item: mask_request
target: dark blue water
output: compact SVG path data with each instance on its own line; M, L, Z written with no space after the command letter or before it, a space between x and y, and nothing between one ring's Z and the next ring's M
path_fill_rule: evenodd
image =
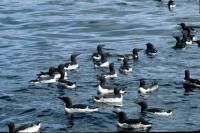
M112 107L104 104L95 104L92 99L92 96L96 95L98 82L95 76L103 71L101 70L94 70L90 57L95 50L98 43L105 44L105 50L112 54L108 61L114 62L117 71L121 63L117 59L115 55L124 53L128 53L135 47L146 49L145 43L149 42L154 43L158 51L158 55L154 58L148 58L143 51L140 54L140 58L137 62L131 61L133 72L127 75L123 75L118 72L118 77L114 80L109 80L108 83L127 87L127 92L124 97L122 110L131 118L139 118L141 115L139 106L134 103L138 100L144 100L151 106L167 108L173 111L172 117L162 117L148 114L142 117L153 123L152 127L149 131L188 131L199 130L200 124L200 90L196 89L190 92L185 92L182 83L185 69L190 69L193 78L200 78L200 71L199 54L200 48L193 46L183 50L175 50L171 48L175 45L175 39L171 36L179 34L179 30L178 23L183 22L192 25L200 25L200 21L199 4L198 0L175 0L177 6L173 11L169 11L167 7L167 0L160 1L152 0L49 0L0 0L0 55L1 59L0 64L0 131L9 131L5 125L6 121L15 121L17 125L31 121L42 121L42 126L41 131L44 132L109 132L118 131L117 125L117 116L111 111ZM45 71L51 66L56 67L58 64L67 62L71 53L82 53L77 59L80 66L77 72L69 72L69 80L76 81L78 86L76 91L69 90L61 88L54 84L46 84L38 85L30 84L29 80L36 78L36 74L40 71ZM74 103L84 103L99 106L99 112L88 114L78 114L72 117L65 113L63 102L56 98L63 95L69 95ZM153 78L158 81L160 86L158 91L148 96L142 97L137 93L139 84L138 79L144 78L151 82Z

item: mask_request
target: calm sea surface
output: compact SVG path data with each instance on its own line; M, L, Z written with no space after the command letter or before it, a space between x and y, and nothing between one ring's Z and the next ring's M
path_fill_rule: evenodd
M200 129L200 90L196 89L190 92L186 92L182 84L185 69L189 69L193 78L200 78L200 67L199 56L200 48L194 45L182 50L174 50L175 40L172 36L180 34L180 29L177 24L181 22L191 25L200 25L199 0L175 0L177 7L172 11L168 11L167 4L168 0L161 2L157 0L1 0L0 3L0 107L0 131L9 131L5 124L8 121L14 121L17 125L32 121L42 121L42 126L41 131L50 133L59 132L118 132L117 124L118 117L111 111L113 107L105 104L95 104L92 99L92 96L97 95L97 90L98 82L95 76L108 69L99 70L101 69L94 70L92 61L90 59L92 53L96 51L97 44L105 44L105 51L110 52L111 56L108 58L110 62L114 62L118 77L114 80L108 80L107 83L127 87L127 92L124 96L123 105L121 108L130 118L137 118L141 117L153 123L150 131L192 131ZM72 53L81 53L77 59L80 66L77 72L68 72L69 81L76 81L78 86L76 91L65 89L54 84L44 84L38 85L30 84L29 81L36 78L36 75L41 71L47 71L50 66L57 67L58 64L67 62ZM155 58L150 58L145 55L144 51L140 52L140 60L128 62L133 68L133 72L126 75L121 74L118 70L121 63L117 59L116 54L130 53L131 50L136 47L145 49L148 42L153 43L158 50L158 54ZM68 94L72 99L73 103L84 103L99 106L99 112L86 114L77 114L72 117L65 113L63 102L56 97ZM140 108L135 102L139 100L145 100L150 106L171 109L174 113L169 117L162 117L149 114L143 115L140 112ZM138 94L139 78L144 78L148 81L157 80L159 84L159 90L150 95L143 97ZM200 34L198 32L196 36L200 38Z

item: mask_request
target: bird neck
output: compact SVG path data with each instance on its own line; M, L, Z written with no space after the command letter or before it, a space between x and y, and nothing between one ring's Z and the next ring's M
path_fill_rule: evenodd
M9 130L10 133L15 133L16 131L14 123L13 125L10 125L8 126Z
M103 52L102 48L98 47L97 50L97 51L99 54L103 53Z
M190 74L189 73L185 73L185 78L183 79L187 79L185 80L190 79Z
M65 71L64 70L60 70L60 72L61 76L59 80L63 80L65 75Z
M77 64L77 62L76 57L72 56L71 59L71 63L73 64Z
M105 80L103 79L104 80L100 80L100 84L101 86L105 85Z
M142 106L141 104L141 112L146 111L148 108L147 104L143 104Z
M115 70L113 66L109 66L109 69L111 73L115 73Z
M123 122L128 119L126 115L127 114L123 114L119 116L119 121L120 123Z
M72 102L70 101L65 101L65 105L68 109L69 108L72 106Z

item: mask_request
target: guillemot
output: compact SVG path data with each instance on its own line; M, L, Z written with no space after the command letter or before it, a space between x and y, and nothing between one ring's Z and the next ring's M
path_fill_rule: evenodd
M144 79L140 79L140 83L138 92L142 94L147 94L152 92L158 89L158 83L154 82L152 84L146 85L145 80Z
M166 116L170 116L172 113L172 111L170 110L168 110L160 108L149 108L146 102L143 101L141 102L136 103L141 106L141 112L147 112L152 113L158 115Z
M147 43L146 45L147 47L145 51L147 55L152 56L158 55L157 54L157 50L152 43Z
M175 2L173 0L169 0L168 3L168 8L171 9L175 8L176 6Z
M182 40L180 36L174 36L175 40L176 38L176 43L174 47L176 49L180 49L185 48L187 44L186 43L184 40Z
M100 82L98 88L98 93L102 95L109 94L110 93L114 93L114 88L116 88L120 89L120 93L125 93L125 88L121 87L119 87L108 85L105 84L106 80L104 77L100 76L96 79L100 80Z
M60 99L63 101L64 101L65 105L65 111L68 113L81 113L85 112L86 113L98 111L98 108L94 106L83 104L74 104L73 106L71 99L69 97L65 96L61 97L57 97Z
M131 59L135 60L139 58L139 56L138 52L142 50L143 49L135 48L132 50L132 54L116 55L118 56L118 60L124 60L124 58L127 58L129 60L133 60Z
M64 69L67 70L76 70L79 66L76 59L77 56L81 54L72 54L70 57L71 62L69 63L65 63L64 65Z
M191 78L190 75L190 71L189 70L185 70L185 75L183 83L192 87L195 87L200 88L200 80Z
M106 79L111 78L116 78L117 77L117 73L115 72L114 63L110 63L109 66L109 72L102 73L101 76L105 77Z
M93 53L92 58L93 60L97 61L101 60L101 55L103 52L102 48L106 45L97 45L97 52L95 53Z
M127 73L132 72L132 67L130 65L129 67L128 60L129 59L125 58L124 57L123 64L120 66L119 71L125 74L129 74Z
M93 60L94 66L95 68L104 67L108 67L109 65L109 63L107 59L107 55L104 53L101 54L101 59L98 61Z
M67 88L71 89L75 89L76 87L76 82L73 82L65 80L64 77L65 70L60 70L61 77L60 78L58 81L59 85L61 85Z
M121 112L114 111L112 111L118 115L118 121L117 125L122 128L126 128L129 129L134 128L132 129L137 128L146 128L144 129L149 128L153 125L151 123L141 118L139 119L129 119L125 113L126 112L119 111Z
M120 89L118 88L114 88L114 94L107 94L103 95L93 96L93 100L96 102L105 103L122 103L123 99L123 97L121 93L120 94Z
M41 125L41 123L39 122L31 123L27 123L20 126L16 128L14 122L7 122L6 125L8 126L9 130L10 133L34 133L39 132Z

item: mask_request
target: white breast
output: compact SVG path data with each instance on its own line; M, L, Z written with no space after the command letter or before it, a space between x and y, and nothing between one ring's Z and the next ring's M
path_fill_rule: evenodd
M37 124L39 125L35 125L31 127L27 128L23 130L17 131L20 133L34 133L38 132L41 126L41 124Z
M192 41L190 40L191 41L186 41L187 46L188 45L192 45Z
M151 127L151 124L147 125L141 124L143 123L134 124L120 123L118 121L118 126L122 128L146 128Z
M97 64L93 65L96 67L94 68L103 67L108 67L109 66L109 62L107 62L109 61L105 62L100 65L95 65Z
M155 85L150 88L146 89L142 88L144 87L139 87L139 89L140 93L144 94L153 92L154 91L157 89L158 89L158 85Z
M125 73L126 74L130 72L132 72L132 68L126 69L121 69L120 67L120 71Z
M164 112L156 112L153 114L164 116L169 116L173 113L171 111L170 113Z
M98 54L98 56L93 56L93 59L96 60L100 60L101 59L101 55Z
M92 109L91 109L87 107L88 108L83 109L77 108L65 108L65 111L69 113L78 113L78 112L80 113L87 112L85 113L89 112L87 113L92 112L98 111L98 108Z
M78 64L74 64L74 65L69 64L69 66L64 69L67 70L74 70L78 68L80 66Z
M169 6L171 8L175 8L176 6L177 5L173 4Z
M117 73L116 73L112 75L104 75L104 76L106 79L111 78L116 78L117 77Z
M113 93L114 91L115 90L111 89L102 88L100 84L98 87L98 90L102 95L110 93Z
M103 98L103 97L98 100L96 99L93 100L96 102L109 103L121 103L123 99L123 96L122 96L119 98L115 97L117 98Z

